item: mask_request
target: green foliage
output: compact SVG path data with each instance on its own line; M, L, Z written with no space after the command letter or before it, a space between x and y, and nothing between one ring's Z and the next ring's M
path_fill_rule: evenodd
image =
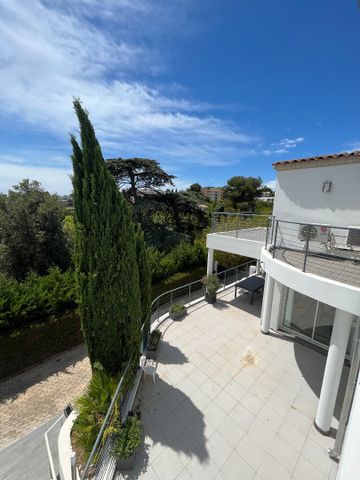
M177 314L186 313L186 307L182 304L173 304L170 309L169 312L171 314Z
M56 314L45 317L39 317L35 318L33 323L26 323L11 331L0 331L0 379L14 375L35 364L47 359L48 357L67 350L83 343L83 339L80 326L80 318L76 308L61 313L57 312ZM28 322L27 317L24 322ZM42 318L41 322L38 318Z
M0 271L19 279L23 278L31 271L44 275L50 267L55 266L65 269L70 265L70 255L66 237L62 227L62 223L65 216L65 210L59 197L44 190L39 182L26 180L22 181L5 195L0 195Z
M69 308L73 308L76 304L76 294L74 272L70 270L63 273L57 268L52 268L47 275L41 276L34 273L29 274L23 281L18 281L0 274L0 329L13 329L19 326L40 320L49 315L63 312Z
M262 183L262 181L260 177L255 178L251 177L236 176L229 179L224 190L224 198L226 206L239 211L253 211L255 207L255 200L258 195L259 189Z
M194 192L201 193L201 185L199 183L195 183L191 185L190 184L189 190Z
M88 457L95 442L97 436L103 423L104 418L114 395L120 378L107 375L104 371L94 370L89 384L84 394L76 401L75 405L78 415L74 423L72 434L72 439L74 446L80 450L86 459ZM106 430L103 440L105 440L107 435L113 431L114 426L110 423L109 427ZM118 413L118 405L116 405L115 417Z
M205 287L207 292L210 296L214 296L219 288L220 287L220 283L219 278L214 274L210 274L212 275L207 275L202 278L202 282Z
M157 329L155 329L150 333L148 343L148 350L153 351L154 351L157 349L161 336L161 331Z
M113 178L106 167L93 127L79 101L75 99L74 106L80 125L81 148L75 138L71 136L73 165L74 207L76 232L75 251L74 255L84 338L92 366L96 361L102 365L107 373L117 373L128 359L138 354L138 350L142 313L136 251L136 236L129 205L119 191Z
M183 242L177 246L168 254L163 254L155 249L148 249L148 255L153 281L153 282L169 276L175 273L191 268L191 267L203 264L206 260L207 251L204 243L201 239L196 239L193 245L188 242Z
M144 240L144 235L139 225L137 225L135 233L136 235L136 252L137 264L139 272L139 278L141 294L141 325L145 325L143 333L149 332L150 328L150 323L151 317L150 313L151 299L151 270L150 263L148 259L147 250ZM138 342L140 343L140 336Z
M140 419L136 416L129 416L126 421L124 425L120 425L115 434L115 455L120 459L125 459L131 457L137 448L140 446L142 438L142 425Z
M168 174L162 169L157 161L143 158L132 158L128 159L117 158L107 160L106 164L109 170L114 177L118 186L132 203L135 203L139 195L147 192L141 192L141 190L161 188L168 185L173 185L173 181L176 177Z
M75 241L75 228L74 217L71 213L65 216L65 217L62 224L64 233L66 237L69 253L70 251L71 257L74 253Z

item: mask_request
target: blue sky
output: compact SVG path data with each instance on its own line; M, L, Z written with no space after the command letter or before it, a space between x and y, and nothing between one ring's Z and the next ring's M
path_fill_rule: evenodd
M5 191L24 177L40 180L50 190L63 194L72 190L69 176L71 172L69 132L77 133L77 124L72 109L72 97L79 96L90 113L106 158L140 156L157 159L166 170L178 176L177 185L180 189L196 181L204 185L222 185L233 175L261 176L264 182L272 182L276 176L270 164L275 161L360 148L360 9L357 0L304 0L297 2L290 0L224 0L76 0L0 0L0 141L0 191Z

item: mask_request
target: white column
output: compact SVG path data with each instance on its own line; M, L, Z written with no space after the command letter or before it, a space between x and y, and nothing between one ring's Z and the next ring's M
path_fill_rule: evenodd
M293 314L294 298L295 291L294 290L289 288L287 294L286 304L285 313L285 323L288 327L291 322Z
M360 375L358 375L356 388L349 419L341 454L338 472L336 479L339 480L348 480L356 477L360 471L360 454L359 456L360 448Z
M256 263L256 274L259 274L260 272L260 260L257 260Z
M337 309L335 315L333 328L330 343L321 390L316 416L315 423L319 430L325 433L329 433L330 429L340 381L350 332L353 318L353 314Z
M267 274L265 280L265 286L264 291L262 308L261 317L261 331L266 334L269 334L269 329L272 303L274 290L274 286L275 282L274 279Z
M214 251L212 248L208 248L208 252L207 267L207 275L211 275L213 272L213 263Z

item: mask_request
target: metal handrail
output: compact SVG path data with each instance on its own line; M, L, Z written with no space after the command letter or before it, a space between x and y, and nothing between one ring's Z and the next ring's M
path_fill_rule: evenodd
M93 447L88 458L81 476L81 480L85 480L87 474L102 438L104 431L108 424L109 419L113 411L115 403L117 400L126 375L130 366L132 359L128 360L125 370L119 382L116 390L102 424Z
M177 303L185 304L185 306L192 305L201 301L204 299L206 292L201 279L200 279L164 292L156 298L153 301L151 305L151 326L156 322L160 323L160 319L165 319L169 313L171 306ZM243 272L242 278L248 274L250 265L255 265L255 260L252 260L237 266L222 271L215 274L219 277L221 286L218 291L223 290L231 286L227 284L229 278L232 279L230 272L234 272L233 276L237 282L239 280L239 270ZM193 288L196 284L197 288ZM176 298L176 293L179 296Z
M169 294L180 290L190 286L201 282L201 279L199 279L176 288L168 290L164 292L154 299L151 304L151 311L155 303L159 302L160 298L161 298ZM231 270L237 269L241 267L244 267L248 265L254 264L255 262L256 261L252 260L236 266L216 273L217 276L224 274L225 274Z

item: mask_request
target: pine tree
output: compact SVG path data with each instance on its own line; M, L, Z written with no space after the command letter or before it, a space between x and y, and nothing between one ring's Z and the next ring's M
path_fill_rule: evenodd
M107 373L113 374L119 372L126 361L138 352L142 314L136 246L138 241L129 206L118 189L104 162L100 146L96 138L94 129L88 117L88 113L83 109L79 100L74 100L74 107L80 126L81 148L74 136L70 136L73 149L72 157L74 174L73 178L75 221L76 227L75 258L76 274L82 320L82 329L91 364L99 362Z

